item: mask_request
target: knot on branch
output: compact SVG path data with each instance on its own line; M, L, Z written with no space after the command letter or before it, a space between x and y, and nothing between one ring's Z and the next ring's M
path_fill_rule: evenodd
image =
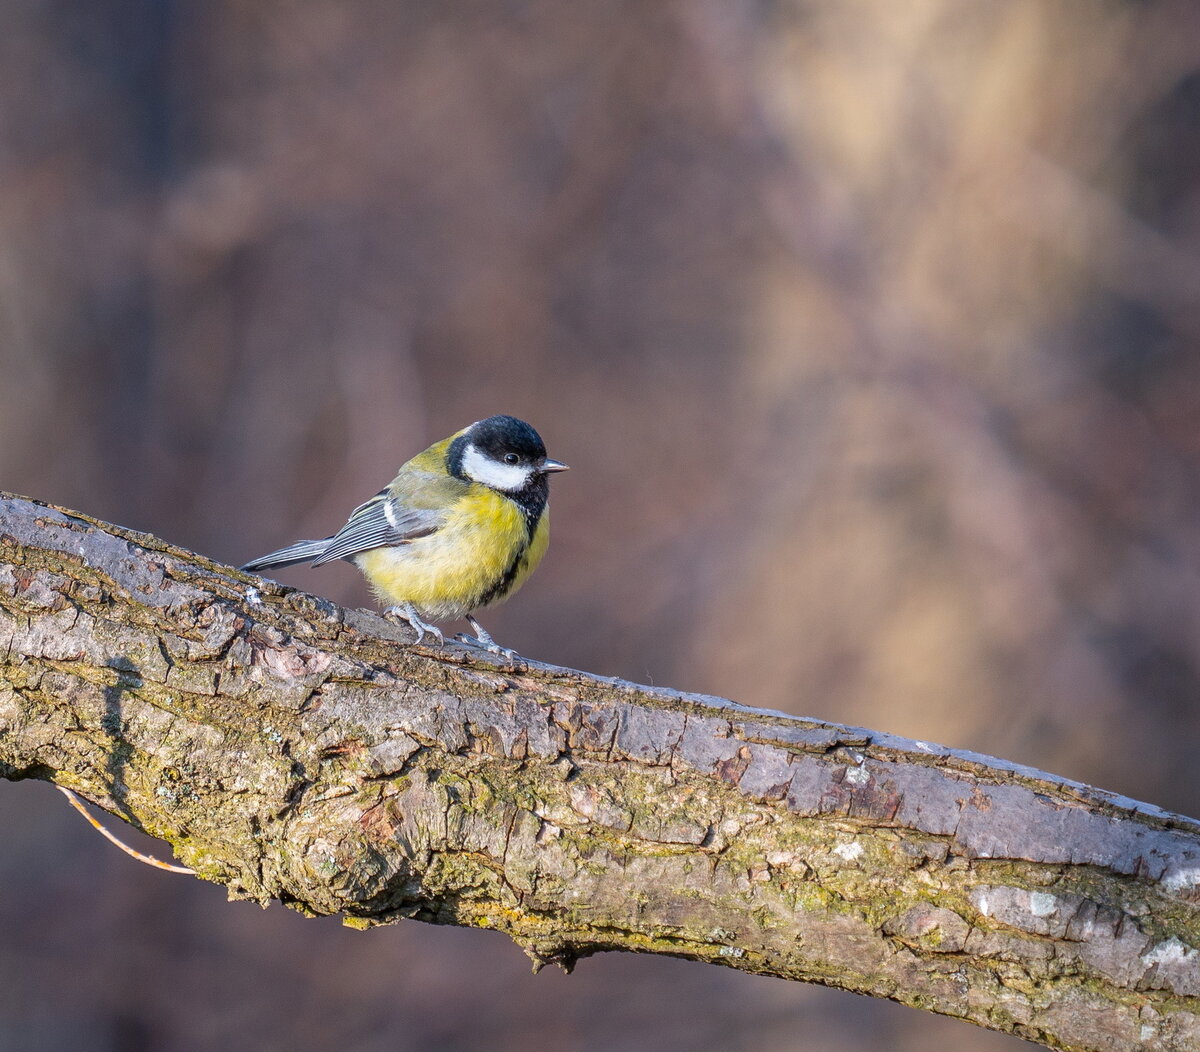
M533 962L532 970L535 975L548 965L557 965L565 974L571 974L580 955L568 944L549 940L517 940L526 956Z

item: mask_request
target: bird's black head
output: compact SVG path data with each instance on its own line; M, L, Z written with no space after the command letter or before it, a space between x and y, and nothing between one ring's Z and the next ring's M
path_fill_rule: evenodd
M469 440L480 452L499 462L514 463L533 463L538 459L547 456L543 441L535 429L527 423L512 416L496 415L473 424L468 430ZM514 454L520 461L511 460Z
M455 439L448 452L448 468L455 476L485 485L511 495L537 491L546 492L546 477L549 473L564 470L567 466L547 458L544 443L534 428L519 419L505 415L497 415L474 423Z

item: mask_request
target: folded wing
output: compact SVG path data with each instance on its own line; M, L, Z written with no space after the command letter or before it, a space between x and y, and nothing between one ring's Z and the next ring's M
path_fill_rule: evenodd
M362 551L401 544L435 532L442 523L444 516L433 509L409 507L399 503L390 489L386 489L354 510L346 524L327 542L324 551L312 561L314 566L351 556Z

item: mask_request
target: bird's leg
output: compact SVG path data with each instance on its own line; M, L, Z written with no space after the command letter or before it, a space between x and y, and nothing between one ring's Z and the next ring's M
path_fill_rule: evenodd
M464 618L475 632L475 636L470 636L463 634L457 634L456 639L465 644L479 648L509 660L515 659L518 655L515 651L498 645L484 628L472 615L468 614Z
M417 637L413 644L420 644L426 633L435 637L440 645L444 645L444 636L440 629L422 620L411 603L405 603L391 606L383 611L384 616L404 621L415 631Z

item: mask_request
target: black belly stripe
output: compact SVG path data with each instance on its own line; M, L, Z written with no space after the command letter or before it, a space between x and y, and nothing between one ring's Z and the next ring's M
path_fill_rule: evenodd
M548 502L548 486L545 476L537 476L526 490L515 494L510 497L522 511L528 539L531 541Z
M527 538L531 543L544 509L544 504L534 507L526 507L522 508Z
M519 551L497 583L480 597L473 607L482 607L502 598L510 591L527 554L528 544Z
M473 609L485 606L501 599L510 591L520 570L527 560L528 551L548 501L548 485L544 474L535 477L526 491L510 496L522 512L526 533L526 541L517 552L502 576L472 605Z

